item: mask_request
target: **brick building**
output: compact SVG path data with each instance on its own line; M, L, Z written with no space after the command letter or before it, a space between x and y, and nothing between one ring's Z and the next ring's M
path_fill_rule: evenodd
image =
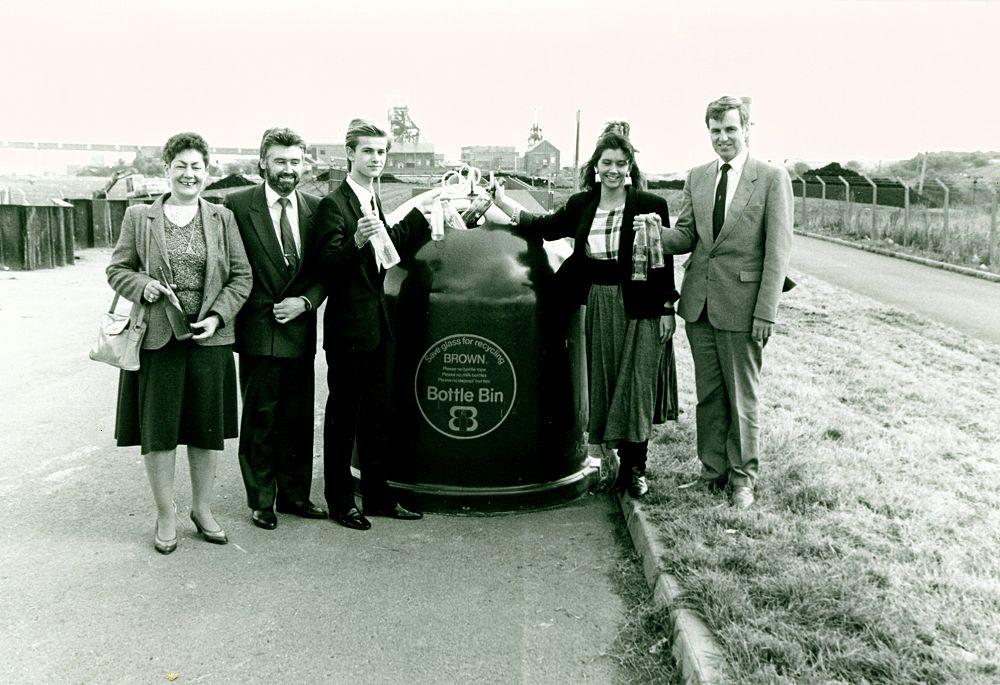
M547 177L553 177L559 175L561 167L560 162L560 151L548 141L543 139L537 143L525 152L523 169L524 173L530 176Z

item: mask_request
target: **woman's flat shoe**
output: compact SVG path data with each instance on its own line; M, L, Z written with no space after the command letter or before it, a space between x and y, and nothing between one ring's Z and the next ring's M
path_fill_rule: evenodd
M158 521L154 529L154 549L158 552L165 555L169 554L176 550L178 539L176 533L172 540L163 540L159 538L158 533Z
M224 530L220 528L218 531L209 531L203 528L203 527L197 519L191 510L190 517L196 528L199 534L201 534L204 540L210 543L223 545L228 543L228 539Z

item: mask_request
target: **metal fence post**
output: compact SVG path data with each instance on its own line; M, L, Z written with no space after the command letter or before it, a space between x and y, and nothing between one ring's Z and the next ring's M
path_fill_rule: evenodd
M872 191L872 197L871 210L872 214L871 229L871 239L876 239L877 231L876 221L877 215L877 186L872 179L867 176L862 174L862 177L871 185Z
M807 190L807 186L805 178L801 177L798 177L802 184L802 189L803 193L802 200L802 211L801 213L802 217L801 222L804 229L808 230L807 217L807 208L806 204Z
M936 183L943 189L944 193L943 216L943 226L944 234L948 243L952 243L949 224L949 200L950 190L940 179L936 179ZM963 246L961 240L958 246L959 254L963 251Z
M897 175L896 180L901 184L904 189L904 237L908 234L910 218L910 191L909 186Z
M838 176L838 177L845 187L844 223L845 230L849 230L851 214L851 208L850 185L848 181L842 176Z
M821 183L821 194L820 217L820 227L822 228L825 224L825 210L827 195L825 182L820 176L816 176L817 180Z
M989 249L990 267L994 272L1000 272L998 261L1000 261L1000 248L997 244L998 239L997 230L997 222L998 192L996 187L989 188L991 193L990 216Z

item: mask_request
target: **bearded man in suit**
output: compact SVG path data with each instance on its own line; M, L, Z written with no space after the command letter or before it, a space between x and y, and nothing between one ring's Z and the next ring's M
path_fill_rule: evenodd
M752 506L759 465L759 434L758 405L762 351L773 332L781 292L792 285L786 278L792 240L793 208L790 177L783 168L748 156L749 114L747 102L726 96L707 105L705 120L717 158L690 171L685 184L682 208L675 227L661 231L664 251L671 254L692 253L686 264L677 312L685 321L694 363L697 399L697 450L702 466L698 484L714 488L731 487L732 504L740 509Z
M252 269L253 287L248 300L236 319L236 350L240 356L239 371L243 403L239 458L253 524L268 531L277 527L276 511L311 519L325 519L328 513L311 502L314 418L314 360L316 348L317 309L327 296L310 262L317 257L313 244L313 219L320 199L296 189L304 166L305 141L288 128L267 129L261 142L259 164L265 183L227 195L225 205L234 213Z

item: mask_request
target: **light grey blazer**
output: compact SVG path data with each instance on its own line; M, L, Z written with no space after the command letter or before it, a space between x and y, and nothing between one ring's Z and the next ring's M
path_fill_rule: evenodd
M234 344L236 315L248 297L252 286L251 270L234 216L228 208L198 199L206 242L206 267L201 310L198 315L199 321L214 313L222 320L213 337L195 342L201 345L212 346ZM161 266L169 279L173 278L166 247L163 206L166 194L149 205L139 204L128 207L123 219L120 235L106 271L109 284L122 297L134 303L140 302L144 288L150 280L158 279ZM171 339L172 329L165 308L168 304L164 297L147 308L147 330L142 347L146 349L160 349ZM140 271L148 264L150 276ZM139 307L133 307L132 318L136 318ZM149 254L145 253L149 234Z
M755 317L772 323L776 322L779 298L784 287L792 243L793 210L791 181L785 169L750 157L747 161L717 239L713 239L712 218L718 161L695 167L688 174L680 213L674 227L662 232L664 251L670 254L692 253L686 263L678 309L679 315L687 321L695 321L706 306L710 323L717 329L732 331L750 331Z

